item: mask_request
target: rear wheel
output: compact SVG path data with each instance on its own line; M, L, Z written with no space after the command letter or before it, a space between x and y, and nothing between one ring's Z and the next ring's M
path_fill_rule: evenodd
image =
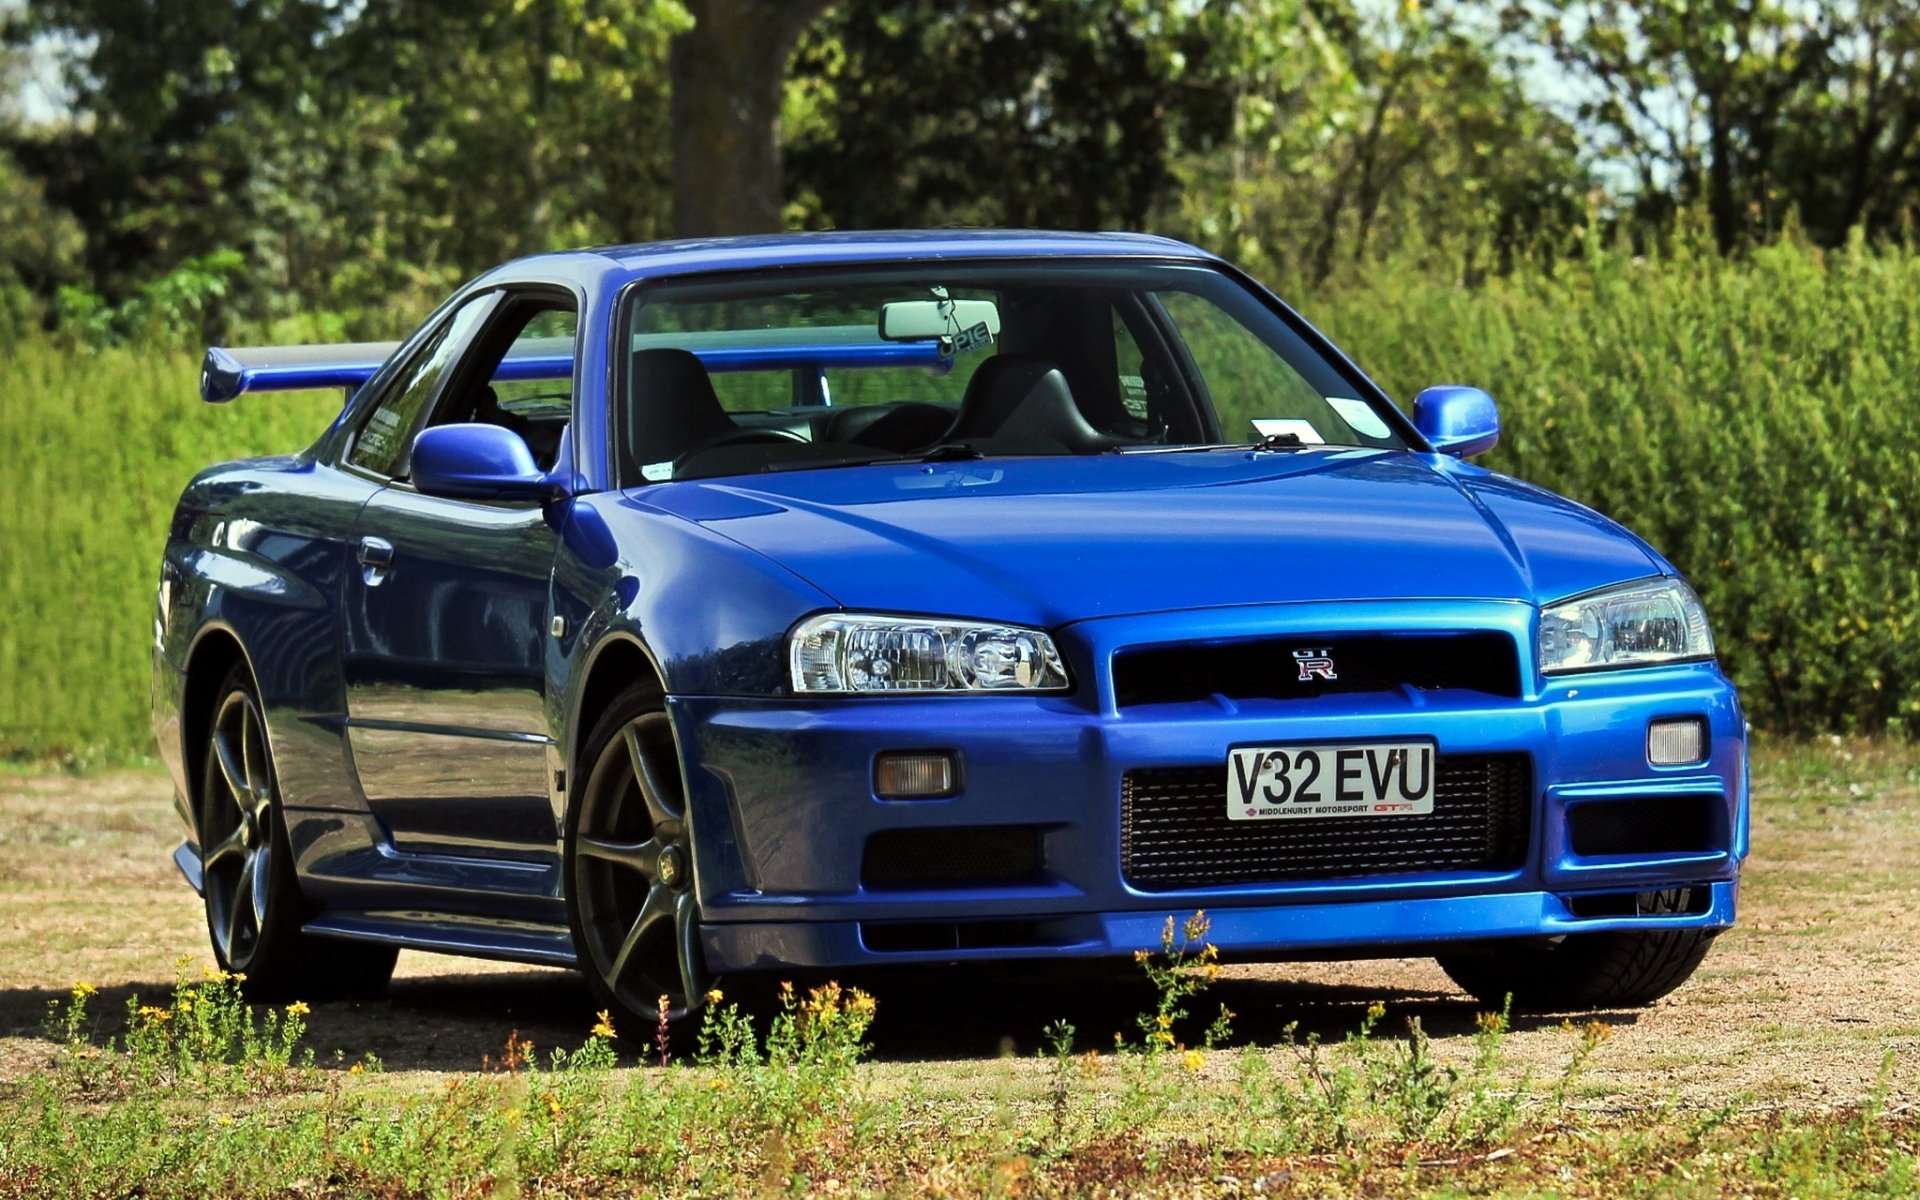
M1483 1003L1499 1008L1510 994L1515 1010L1545 1012L1644 1006L1672 992L1691 976L1706 954L1717 930L1632 931L1570 935L1556 946L1502 949L1481 953L1439 956L1437 962L1452 980ZM1687 912L1691 890L1680 887L1643 895L1640 908L1643 913Z
M377 994L391 976L397 954L396 949L314 938L300 930L308 909L299 891L277 792L277 779L258 696L244 667L236 666L221 684L210 724L200 796L198 824L206 915L216 962L223 969L244 975L246 995L254 999L303 998Z
M650 686L630 688L611 704L586 741L581 761L587 767L585 784L567 813L564 856L568 911L579 961L596 996L623 1021L617 1027L635 1038L656 1025L663 996L669 1021L680 1022L700 1007L705 988L686 801L677 747L661 693Z

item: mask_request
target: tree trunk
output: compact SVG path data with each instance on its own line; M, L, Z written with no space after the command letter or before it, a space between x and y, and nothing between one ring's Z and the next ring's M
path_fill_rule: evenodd
M672 200L674 232L683 237L772 232L781 228L784 194L780 154L780 113L788 63L801 31L824 11L831 0L692 0L686 5L697 23L673 41L670 58L672 144L674 161Z

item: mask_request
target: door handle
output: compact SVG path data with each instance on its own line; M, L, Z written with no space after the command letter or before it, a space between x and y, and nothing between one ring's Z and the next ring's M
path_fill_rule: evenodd
M394 555L394 549L391 543L381 538L368 536L359 541L357 553L358 560L363 566L373 570L384 570L391 567Z

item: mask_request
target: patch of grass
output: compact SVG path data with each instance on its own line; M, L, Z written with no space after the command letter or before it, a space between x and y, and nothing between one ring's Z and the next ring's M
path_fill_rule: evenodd
M1748 1114L1738 1103L1704 1114L1661 1108L1605 1118L1581 1111L1586 1066L1608 1037L1602 1024L1564 1027L1566 1058L1548 1077L1506 1065L1507 1016L1483 1013L1459 1061L1443 1059L1416 1019L1389 1036L1378 1005L1337 1043L1288 1035L1279 1046L1219 1049L1229 1015L1215 1016L1190 1049L1180 1035L1217 972L1199 913L1140 959L1154 1002L1111 1051L1075 1051L1071 1027L1055 1024L1043 1060L977 1064L880 1088L863 1052L876 1004L865 993L828 984L801 995L788 986L759 1017L715 993L690 1046L644 1041L640 1069L626 1069L606 1013L576 1048L541 1051L515 1036L479 1070L430 1084L384 1076L377 1062L317 1064L302 1046L304 1005L250 1010L232 976L185 971L164 1004L129 1000L126 1033L98 1039L86 984L49 1010L56 1062L0 1094L0 1198L55 1195L399 1197L680 1195L1391 1195L1904 1195L1916 1184L1915 1127L1886 1105L1891 1057L1876 1088L1853 1107L1807 1119ZM1038 1103L1019 1102L1023 1079Z

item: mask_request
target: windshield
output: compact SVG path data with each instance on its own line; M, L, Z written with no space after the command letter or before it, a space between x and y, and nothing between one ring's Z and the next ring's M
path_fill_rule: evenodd
M673 281L645 287L632 300L627 323L630 353L618 394L618 437L624 484L908 458L1117 453L1259 441L1275 446L1402 447L1386 411L1361 398L1360 387L1282 318L1231 278L1205 266L1116 262L933 263Z

